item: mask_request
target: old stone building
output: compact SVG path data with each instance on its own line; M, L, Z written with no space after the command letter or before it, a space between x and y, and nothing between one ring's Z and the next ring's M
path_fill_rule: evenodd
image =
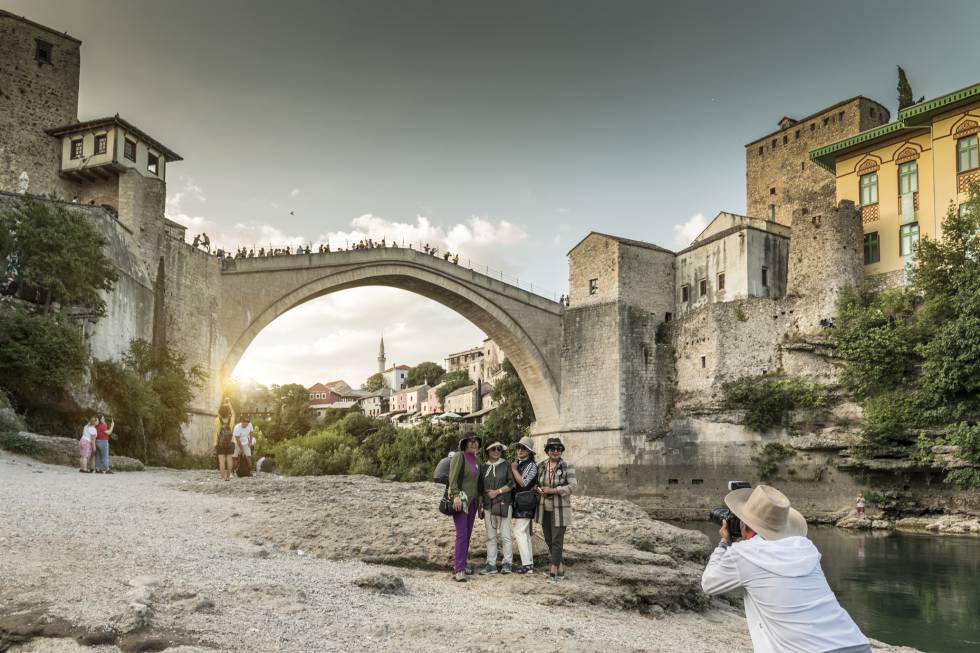
M814 149L855 135L865 130L887 123L890 115L888 110L878 102L858 95L799 119L782 117L777 130L746 144L746 203L748 215L790 226L794 210L810 206L833 205L835 197L835 177L811 161L809 152Z

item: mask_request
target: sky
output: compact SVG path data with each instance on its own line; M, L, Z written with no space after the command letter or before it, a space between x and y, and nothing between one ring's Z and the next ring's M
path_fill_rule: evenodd
M185 157L169 169L167 214L194 232L206 231L217 246L344 242L365 237L422 240L535 286L543 294L556 297L567 290L566 252L593 229L681 249L721 210L745 212L745 144L776 129L781 116L802 117L853 95L868 95L896 111L896 63L906 68L916 96L932 97L980 81L980 48L976 48L980 2L843 1L641 2L407 0L323 2L68 0L0 0L0 6L82 39L81 119L119 114ZM268 383L325 381L342 377L355 386L376 368L377 340L384 330L389 364L441 360L449 353L479 344L484 334L446 307L402 291L368 287L319 298L282 316L252 342L235 375Z

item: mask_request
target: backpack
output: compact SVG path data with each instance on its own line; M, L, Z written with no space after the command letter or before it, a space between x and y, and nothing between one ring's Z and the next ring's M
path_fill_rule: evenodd
M233 435L230 425L222 421L218 439L219 447L224 448L230 445L232 441Z

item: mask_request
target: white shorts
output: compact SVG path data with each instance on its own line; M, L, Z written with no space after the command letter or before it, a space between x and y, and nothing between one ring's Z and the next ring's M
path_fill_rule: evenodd
M236 442L236 456L240 456L251 457L252 453L249 445L243 445L239 442Z

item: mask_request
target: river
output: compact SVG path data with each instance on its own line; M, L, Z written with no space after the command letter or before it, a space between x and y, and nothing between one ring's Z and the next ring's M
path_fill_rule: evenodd
M929 653L960 653L980 651L980 538L969 536L942 536L899 532L858 532L818 526L810 528L809 536L821 552L823 570L839 600L867 635L890 644L911 646ZM716 543L718 527L710 522L672 522L683 527L703 531Z

